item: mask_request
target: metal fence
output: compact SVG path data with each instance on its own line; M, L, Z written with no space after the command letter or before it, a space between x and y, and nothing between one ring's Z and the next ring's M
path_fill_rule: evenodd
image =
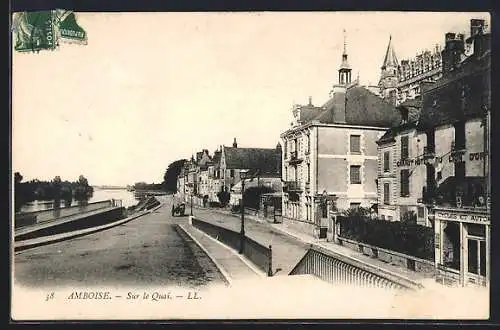
M290 273L290 275L311 274L316 276L325 281L336 284L352 285L363 287L373 287L393 289L409 289L414 290L422 287L421 285L398 275L348 257L321 248L316 246L312 246L301 260Z
M267 247L257 242L246 236L245 235L244 242L243 255L246 257L262 270L268 274L268 276L272 276L272 246ZM241 234L232 230L209 223L195 218L192 218L192 225L196 228L202 231L226 245L236 250L240 250L241 238Z

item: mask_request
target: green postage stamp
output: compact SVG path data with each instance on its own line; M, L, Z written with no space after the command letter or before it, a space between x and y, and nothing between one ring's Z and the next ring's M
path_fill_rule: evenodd
M65 43L70 43L87 44L87 33L77 24L75 13L71 11L60 9L54 10L27 12L17 12L13 14L12 27L14 50L21 52L38 52L41 50L53 50L57 48L60 42Z

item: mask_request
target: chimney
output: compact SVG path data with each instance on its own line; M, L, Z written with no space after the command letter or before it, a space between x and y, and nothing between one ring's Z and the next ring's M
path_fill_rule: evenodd
M460 62L461 58L465 51L464 40L464 35L449 32L445 34L445 47L442 53L442 67L443 73L447 73L455 69Z
M482 19L471 19L470 23L470 27L471 37L467 41L468 43L472 41L473 45L473 56L480 56L484 54L490 47L490 36L487 34L485 34L485 21Z
M281 176L281 170L282 166L281 162L282 158L282 148L280 143L278 142L277 146L276 147L276 160L277 160L276 164L277 168L276 169L277 174L280 174Z
M237 148L237 143L236 138L234 138L233 145L234 148Z
M483 34L485 22L483 19L471 19L470 22L470 33L471 37L472 37Z
M312 106L312 98L313 97L309 96L309 101L308 105L311 106Z
M347 87L340 85L335 85L331 93L331 97L333 98L333 106L332 110L333 122L338 123L345 123L346 119L346 97Z

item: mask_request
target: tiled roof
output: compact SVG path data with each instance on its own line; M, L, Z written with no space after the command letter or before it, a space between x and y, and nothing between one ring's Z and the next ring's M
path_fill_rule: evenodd
M483 105L488 105L491 94L491 90L489 85L490 63L490 56L488 53L486 57L480 58L471 58L463 62L461 66L448 75L444 76L423 93L423 108L421 118L418 127L420 130L424 130L441 125L452 124L457 121L472 117L481 117L484 113Z
M279 168L279 163L281 160L281 154L276 149L260 148L244 148L224 147L226 166L229 169L251 169L255 170L259 169L261 174L268 173L277 173Z
M303 123L309 122L319 115L322 111L323 110L319 107L307 106L302 106L300 110L300 121Z
M346 124L366 126L383 127L389 127L398 123L400 118L398 113L393 105L385 101L367 89L361 86L353 86L348 88L346 93L345 120ZM334 116L333 108L335 105L333 98L327 101L323 106L324 110L315 119L325 123L336 123L337 120Z
M409 129L416 128L420 119L421 112L421 108L422 104L420 98L408 100L400 104L397 108L400 111L408 111L408 122L402 123L401 122L397 125L394 125L387 130L384 134L377 142L379 144L393 142L396 135L401 132Z

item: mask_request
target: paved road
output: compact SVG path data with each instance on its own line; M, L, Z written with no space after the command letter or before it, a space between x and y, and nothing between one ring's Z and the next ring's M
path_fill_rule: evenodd
M168 202L152 214L146 215L119 226L89 235L16 253L14 261L15 282L27 286L82 285L131 285L135 286L164 285L181 285L185 287L195 287L222 280L221 275L216 268L195 244L184 241L175 230L175 223L187 223L188 217L170 217L170 203Z
M281 268L281 271L277 272L276 275L287 275L306 253L310 245L308 245L288 236L288 235L274 231L267 224L261 223L247 219L245 222L245 235L266 246L272 245L273 253L273 271L277 271L277 268ZM193 210L194 216L202 220L239 232L241 224L241 220L234 216L224 214L207 209L199 209L197 208Z

